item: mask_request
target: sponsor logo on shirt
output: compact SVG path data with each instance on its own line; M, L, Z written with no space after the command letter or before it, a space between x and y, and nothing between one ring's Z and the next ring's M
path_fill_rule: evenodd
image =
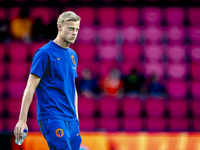
M60 60L62 58L57 58L57 60Z
M56 129L56 136L58 137L62 137L64 134L63 130L61 128L57 128L59 129Z
M74 65L75 65L75 58L72 54L71 57L71 58Z

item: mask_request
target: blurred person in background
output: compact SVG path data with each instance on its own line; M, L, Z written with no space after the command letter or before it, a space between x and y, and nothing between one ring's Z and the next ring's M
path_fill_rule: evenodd
M30 42L31 37L32 25L33 23L29 16L29 9L26 7L22 7L22 8L19 14L19 17L15 19L10 22L10 31L12 38L18 40L22 40L27 43L28 42Z
M100 94L100 89L97 81L94 77L93 79L90 71L88 68L84 68L82 72L82 79L78 82L80 82L79 85L79 89L81 94L87 97L93 97L93 98Z
M120 70L116 68L112 68L106 77L102 80L100 84L101 84L101 88L104 94L109 95L115 96L118 97L122 97L124 93L124 87L123 80L121 78L121 74Z
M82 140L80 134L78 116L78 100L76 88L75 83L75 79L77 76L76 70L78 62L78 58L76 52L69 47L69 45L74 43L77 37L79 29L80 23L80 17L73 12L69 11L63 13L59 16L57 21L58 33L56 38L45 45L36 51L34 55L29 77L23 96L20 114L18 122L15 127L14 132L16 139L20 139L22 135L24 129L28 129L27 124L27 116L30 105L32 101L33 95L36 89L37 101L37 119L40 129L48 144L50 150L66 149L67 150L79 150L80 146Z

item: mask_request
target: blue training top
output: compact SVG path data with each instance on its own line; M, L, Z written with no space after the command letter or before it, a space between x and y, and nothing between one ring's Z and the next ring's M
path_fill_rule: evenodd
M77 119L76 115L75 102L75 84L74 80L77 76L76 70L78 61L77 53L70 48L63 48L58 45L52 41L51 41L45 45L35 52L31 68L30 73L38 76L42 79L36 89L37 103L37 121L48 119L56 118L65 120L72 121Z

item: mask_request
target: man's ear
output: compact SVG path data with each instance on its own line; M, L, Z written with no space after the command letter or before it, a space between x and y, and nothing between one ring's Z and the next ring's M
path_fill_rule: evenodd
M58 24L57 26L59 31L63 30L62 29L62 28L61 24Z

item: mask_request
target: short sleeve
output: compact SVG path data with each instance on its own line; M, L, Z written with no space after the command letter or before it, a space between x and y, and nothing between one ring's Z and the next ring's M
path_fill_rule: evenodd
M34 55L32 64L30 72L32 74L34 74L40 77L41 79L43 75L49 62L49 58L47 53L43 52L40 50L38 50Z

